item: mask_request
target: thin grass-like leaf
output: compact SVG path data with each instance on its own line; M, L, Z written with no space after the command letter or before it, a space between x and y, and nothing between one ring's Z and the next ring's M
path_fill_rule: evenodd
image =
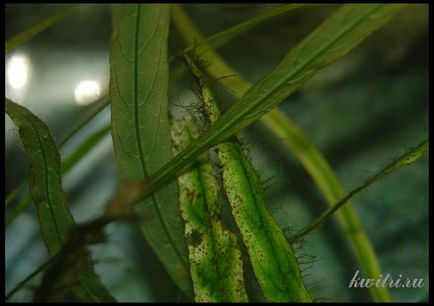
M112 12L113 32L111 43L110 63L111 67L110 96L112 108L112 135L116 159L124 180L143 180L172 158L168 117L168 76L167 45L169 18L169 6L150 4L125 4L123 5L114 5ZM183 226L177 200L177 185L173 182L137 205L137 211L141 217L141 227L145 237L170 275L184 292L191 296L192 291L188 265L187 249L183 234Z
M55 23L62 17L72 8L76 6L76 4L72 5L68 5L68 7L48 17L36 24L25 30L19 34L11 38L6 42L5 47L5 51L6 53L11 51L22 44L26 42L33 37L51 26Z
M69 230L74 224L73 218L67 206L66 197L62 189L60 171L60 156L46 125L46 124L30 112L25 108L7 99L6 100L6 112L9 116L19 128L19 133L29 160L29 186L37 211L42 237L50 255L53 256L61 249ZM108 292L91 266L89 257L88 262L78 276L78 284L73 288L73 292L83 301L112 301L114 300Z
M350 192L342 199L328 209L309 225L294 235L291 239L292 242L295 242L304 236L316 229L322 224L334 213L344 205L348 203L350 199L368 187L373 183L394 171L403 166L408 165L412 163L428 152L429 148L429 144L428 140L424 140L424 141L390 163L385 167L367 180L361 185Z
M75 165L94 148L98 144L100 143L102 139L108 135L110 131L110 126L105 126L86 137L82 143L76 148L68 156L64 158L62 162L61 173L62 175L68 172Z
M292 92L315 74L318 70L343 56L370 34L379 28L392 18L404 5L365 4L349 5L343 6L293 49L274 70L252 86L221 118L214 126L204 133L163 167L153 174L152 181L153 188L158 188L171 180L176 173L191 162L202 152L211 146L219 143L236 134L255 120L268 112Z
M235 137L216 145L222 173L223 186L230 205L232 214L246 246L254 272L265 297L270 301L277 302L310 302L312 299L304 284L297 260L281 229L266 207L262 184L259 176ZM206 115L212 126L220 119L220 111L214 96L202 77L200 72L192 61L185 58L199 85Z
M216 179L216 175L210 160L210 154L206 152L199 157L196 162L178 177L179 191L179 203L185 224L185 235L188 243L190 268L196 302L248 302L243 275L243 264L241 258L241 252L238 246L235 234L226 229L220 220L222 198L220 196L220 189ZM199 130L190 116L173 124L171 129L175 154L187 145L199 135Z
M331 167L321 153L284 113L275 108L261 118L261 122L284 143L300 162L310 175L329 204L332 205L345 196L345 191ZM337 211L336 215L362 271L367 278L377 279L382 274L378 259L360 220L350 204ZM237 73L213 50L206 45L202 45L195 50L202 60L210 64L205 67L209 73L223 85L237 98L241 98L252 85ZM201 34L181 8L174 6L172 16L177 27L188 44L193 44L195 40L202 41L203 39ZM374 300L386 302L391 300L388 288L373 286L369 288ZM220 78L228 75L232 76L227 78Z
M288 13L295 9L303 6L305 4L287 4L270 10L264 13L249 19L225 30L217 33L205 39L201 39L191 43L190 46L184 49L183 52L187 53L204 45L210 48L217 49L221 46L228 43L235 38L252 29L272 19L285 16ZM180 5L178 4L172 4L172 10L180 10Z

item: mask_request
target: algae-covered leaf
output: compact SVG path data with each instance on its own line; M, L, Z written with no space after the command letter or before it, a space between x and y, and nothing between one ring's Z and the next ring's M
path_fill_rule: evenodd
M345 191L331 167L321 153L294 123L282 112L276 108L260 118L262 123L286 145L289 150L300 162L310 175L329 204L332 205L345 196ZM379 278L382 273L375 251L365 231L361 222L352 206L349 203L336 212L336 216L357 259L363 274L368 278ZM222 76L230 75L235 77L222 78L218 81L235 97L240 98L252 86L235 71L212 49L206 44L196 44L201 46L195 48L195 53L199 54L202 61L209 63L204 67L214 79L218 79ZM179 5L172 5L172 17L175 25L187 44L192 44L196 41L200 42L204 40L202 35ZM388 289L384 287L369 287L374 301L386 302L391 300Z
M236 138L232 138L217 145L218 155L222 173L223 185L232 213L245 245L256 277L264 295L269 301L278 302L308 302L312 299L304 284L298 262L292 249L278 224L266 207L262 184L259 176ZM200 72L192 61L186 58L187 62L199 85L206 115L211 125L217 123L220 117L220 111L214 95L203 79Z
M113 32L111 42L110 67L111 65L110 96L112 111L112 136L117 163L125 180L134 180L145 179L172 158L168 117L168 69L167 46L169 19L169 6L162 4L122 4L113 6L112 11ZM187 250L183 235L183 226L177 200L177 187L174 181L137 205L137 211L141 218L140 224L145 237L170 275L184 292L191 295L192 291L188 270Z
M74 220L67 206L66 197L62 188L60 171L61 167L59 153L56 147L45 123L25 108L7 99L6 100L6 112L18 127L20 137L25 149L29 162L29 188L36 207L41 234L50 256L56 255L61 249L67 237L68 232L74 224ZM72 290L81 301L115 301L113 299L94 271L89 257L86 266L77 274L78 281Z
M269 111L286 97L310 78L320 69L343 56L370 34L381 27L397 13L403 6L386 4L349 4L341 7L338 11L328 18L314 31L299 43L294 49L290 51L276 68L270 73L254 84L221 118L214 126L204 133L166 165L153 175L154 184L158 186L167 180L183 167L192 161L195 157L206 149L227 139Z
M220 190L211 161L209 151L201 155L192 166L187 169L178 177L179 191L179 201L182 214L185 224L185 234L188 244L190 268L196 302L242 302L248 301L243 276L243 265L240 251L235 234L225 228L220 218L223 199L220 195ZM174 145L174 153L178 152L199 135L199 129L191 117L187 117L182 120L176 121L172 126L172 137Z

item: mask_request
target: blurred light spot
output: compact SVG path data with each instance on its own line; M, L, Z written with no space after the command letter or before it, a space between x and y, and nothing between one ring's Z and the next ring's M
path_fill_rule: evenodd
M76 103L80 105L87 105L92 103L96 101L100 97L101 91L100 85L95 81L84 81L80 83L79 83L76 88L74 93L75 97Z
M13 89L19 90L24 88L28 81L30 72L30 65L31 67L30 59L26 56L21 54L17 54L12 56L9 60L7 64L6 70L7 78L8 82Z

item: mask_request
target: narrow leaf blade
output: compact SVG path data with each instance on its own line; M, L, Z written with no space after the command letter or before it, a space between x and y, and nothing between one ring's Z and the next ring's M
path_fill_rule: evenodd
M205 45L211 48L217 49L221 46L228 43L230 41L248 31L272 19L283 16L293 10L303 6L305 4L287 4L270 10L264 13L249 19L234 26L225 30L215 34L207 38L196 43L192 41L190 46L184 49L184 53L194 50ZM176 12L174 13L179 13L180 8L178 4L172 4L172 9Z
M110 132L110 127L106 126L90 135L72 152L62 160L61 171L62 176L66 173L72 168L85 156ZM32 201L31 193L27 191L22 197L15 207L6 215L5 222L6 226L10 225L31 203ZM18 192L25 187L23 186L28 182L25 179L16 189L18 194Z
M70 5L65 9L48 17L36 24L25 30L19 34L11 38L6 42L5 47L5 53L9 52L13 50L30 39L51 26L55 23L62 17L64 16L66 12L70 9L76 5Z
M175 173L188 164L199 154L211 146L220 143L235 134L255 120L268 112L297 88L309 79L320 69L341 57L352 49L366 37L386 23L401 9L403 5L373 4L355 4L351 5L345 5L329 18L284 57L282 61L274 70L252 86L221 118L216 124L168 163L153 175L154 185L158 186L169 180Z
M297 158L312 178L327 201L331 206L345 196L345 192L335 173L322 154L290 119L276 107L271 111L260 118L262 123L284 143L292 154ZM382 275L380 265L374 249L353 207L349 204L336 212L337 217L363 273L367 278L376 279ZM220 79L221 84L238 99L252 86L227 64L213 49L209 49L209 45L202 44L195 50L201 55L201 59L210 64L205 67L208 72L215 80L225 75L230 75L234 77ZM172 17L187 44L192 44L196 41L203 41L203 36L179 6L174 6ZM392 300L386 287L369 287L374 301L385 302Z
M60 166L60 156L51 136L45 123L38 118L25 108L7 99L6 100L6 112L9 116L19 128L19 134L27 154L29 161L29 186L37 211L40 229L45 244L51 256L55 255L61 248L66 239L69 230L74 224L73 218L67 206L66 197L61 185ZM80 282L72 289L82 301L114 301L102 283L90 264L79 275Z

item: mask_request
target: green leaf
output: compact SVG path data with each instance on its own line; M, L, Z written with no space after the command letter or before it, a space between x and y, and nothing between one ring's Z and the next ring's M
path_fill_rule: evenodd
M110 103L107 97L103 97L97 108L84 118L74 129L70 131L68 135L59 142L58 146L61 148L85 126L97 115ZM17 206L8 216L9 222L7 220L6 225L10 224L30 203L31 199L27 192ZM5 201L5 205L7 206L20 192L27 184L27 180L23 180L7 197ZM63 169L65 168L63 162L62 164ZM85 138L84 143L88 142ZM85 145L80 145L81 148ZM9 218L9 215L14 216ZM21 209L17 209L18 206ZM73 165L71 163L71 168ZM92 136L89 137L92 138Z
M188 242L190 268L196 302L244 302L248 301L243 279L243 264L241 258L241 252L238 246L235 234L226 229L220 220L222 198L220 198L220 190L216 178L216 174L211 163L210 155L208 152L201 155L192 166L187 169L178 177L179 191L179 201L182 214L185 224L185 235ZM175 122L172 126L172 137L175 154L187 145L199 135L199 130L190 116L182 120Z
M169 5L131 5L113 5L112 15L113 29L110 60L111 69L110 96L112 108L112 135L117 163L125 180L134 180L145 179L172 158L168 117L168 75L167 46L169 19ZM141 217L141 225L144 235L166 269L182 290L192 296L191 280L189 276L187 249L183 234L183 226L177 200L177 187L174 181L137 205L137 211Z
M337 176L323 155L295 125L286 115L276 109L261 118L266 126L280 139L284 142L310 175L329 205L331 206L345 196L345 191ZM350 203L336 212L336 216L362 271L366 278L377 279L383 274L381 270L378 258L360 219ZM374 300L378 302L387 302L391 300L388 288L372 286L369 289Z
M45 123L38 118L25 108L7 99L6 100L6 112L9 116L19 128L19 134L27 154L29 161L29 187L36 207L41 233L49 254L53 256L61 249L69 230L74 224L73 218L67 206L66 197L61 185L60 168L60 156L51 136ZM79 283L74 287L73 292L83 301L114 301L102 283L90 264L89 263L79 276Z
M403 166L410 164L428 152L429 148L429 143L427 139L422 142L407 152L399 157L367 180L361 185L350 192L342 199L340 201L333 205L323 213L314 221L309 225L302 230L296 234L290 239L294 242L312 231L317 228L325 221L335 212L339 209L344 205L348 203L350 199L368 187L373 183L394 171Z
M84 140L76 149L65 158L63 159L61 167L61 174L62 176L66 173L72 168L89 152L110 132L110 128L111 127L107 126L93 133L86 138ZM31 194L28 192L23 195L23 196L16 206L6 215L5 222L6 226L12 223L20 214L23 211L32 203L32 199ZM28 182L25 179L16 189L17 194L24 186ZM11 195L12 195L16 192L14 191Z
M272 72L265 76L246 92L221 118L211 129L204 133L168 163L155 173L152 178L153 188L157 188L171 180L177 172L192 161L202 152L211 146L219 143L234 135L258 118L265 114L316 73L321 68L343 56L370 34L390 20L404 5L385 5L379 4L359 5L344 5L286 55L282 61Z
M331 167L321 153L284 113L275 108L261 118L261 122L284 143L300 162L312 178L326 199L331 206L345 196L345 191ZM346 205L335 214L358 261L362 271L367 278L377 279L382 274L378 259L360 220L351 205ZM252 86L235 71L213 50L207 44L200 44L196 51L204 62L210 63L206 66L207 71L224 86L231 93L238 99ZM173 10L172 16L177 27L188 44L203 40L202 36L182 9L177 5ZM388 288L373 286L369 288L375 301L391 301ZM220 78L226 75L231 75L231 78Z
M217 145L218 155L222 172L223 186L230 205L232 214L246 246L254 272L265 297L270 301L277 302L311 302L312 298L305 287L296 257L278 224L267 209L265 203L262 184L260 178L235 137ZM214 95L204 81L200 72L193 62L186 58L191 70L198 81L206 115L212 126L220 119L220 111L216 101Z
M36 35L48 28L55 23L62 17L72 8L76 6L76 4L70 5L66 8L57 13L54 14L48 17L17 35L11 38L6 42L5 47L5 51L6 53L11 51L17 47L24 43Z

